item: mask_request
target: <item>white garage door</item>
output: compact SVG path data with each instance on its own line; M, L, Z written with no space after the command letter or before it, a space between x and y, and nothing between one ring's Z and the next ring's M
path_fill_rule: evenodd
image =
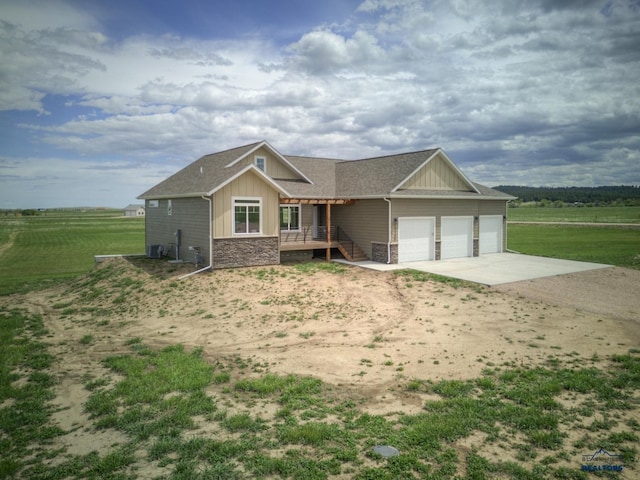
M415 261L434 260L434 243L435 219L431 217L398 217L398 263Z
M472 241L473 227L473 217L442 217L441 222L441 259L457 258L462 257L469 257L473 255L473 245Z
M479 221L479 254L498 253L502 251L502 232L503 216L480 216Z

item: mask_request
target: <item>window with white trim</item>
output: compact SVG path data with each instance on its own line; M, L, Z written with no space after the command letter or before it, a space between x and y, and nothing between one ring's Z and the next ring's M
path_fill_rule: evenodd
M261 234L262 219L261 216L261 199L257 198L233 198L233 235L244 235L251 234L256 235Z
M172 215L172 210L173 212L172 205L172 201L170 198L167 202L167 215L170 216Z
M257 168L266 173L266 158L261 156L256 156L254 160L254 162Z
M300 229L300 213L301 209L300 205L295 205L285 204L280 206L280 231L295 231Z
M147 202L149 202L148 204L150 208L158 208L159 206L159 200L150 200Z

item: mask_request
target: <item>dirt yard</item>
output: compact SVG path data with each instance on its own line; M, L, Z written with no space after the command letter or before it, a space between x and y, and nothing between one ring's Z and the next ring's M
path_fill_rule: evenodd
M189 347L203 346L205 357L212 362L239 356L261 365L263 370L281 374L290 373L313 376L331 384L345 387L367 399L362 408L372 414L394 411L417 413L425 400L402 387L410 379L467 379L479 376L484 368L503 365L530 366L545 362L550 357L602 358L640 346L640 271L612 268L504 285L492 288L469 284L455 288L446 284L346 266L343 272L303 271L291 265L218 271L175 280L189 268L148 260L127 261L116 258L97 267L95 271L63 287L0 299L5 305L20 306L43 315L59 380L56 419L64 429L84 422L83 404L90 393L83 388L83 378L105 374L101 361L108 355L130 351L126 341L139 336L150 347L179 343ZM94 434L88 443L83 431L78 430L66 440L71 453L83 454L100 447L100 434ZM115 442L111 436L103 439L105 446Z

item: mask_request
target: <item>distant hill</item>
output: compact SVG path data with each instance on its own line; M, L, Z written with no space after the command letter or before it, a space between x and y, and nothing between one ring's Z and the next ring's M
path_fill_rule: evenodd
M600 205L624 205L635 206L640 205L640 186L610 186L588 187L536 187L505 185L492 187L503 192L517 197L520 202L557 202Z

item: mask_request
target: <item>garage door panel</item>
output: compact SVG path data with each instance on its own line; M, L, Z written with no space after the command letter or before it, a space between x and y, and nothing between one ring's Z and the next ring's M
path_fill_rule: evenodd
M480 216L479 223L479 253L482 254L502 252L502 230L503 216Z
M457 258L464 257L469 257L473 255L473 217L442 217L441 222L441 259Z
M398 220L398 263L416 261L433 260L434 256L434 250L433 245L435 221L430 217L400 217Z

